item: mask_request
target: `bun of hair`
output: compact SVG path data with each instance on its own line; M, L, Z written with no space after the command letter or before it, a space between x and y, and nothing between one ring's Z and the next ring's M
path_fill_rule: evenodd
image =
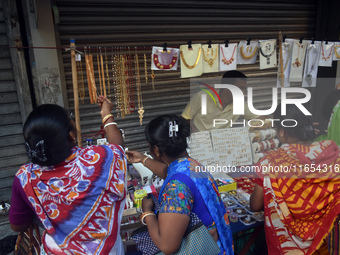
M174 158L178 156L186 150L187 146L187 139L190 135L190 125L187 120L182 117L175 115L162 115L152 120L147 126L145 130L146 137L148 141L152 146L155 145L162 151L167 155ZM177 131L172 131L170 126L177 126Z

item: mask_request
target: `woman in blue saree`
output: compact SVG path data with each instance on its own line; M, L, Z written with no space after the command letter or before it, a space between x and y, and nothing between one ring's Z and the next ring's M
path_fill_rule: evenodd
M176 252L179 248L183 239L185 232L190 224L190 219L193 215L197 216L207 228L209 232L220 248L220 254L233 254L232 239L232 235L228 219L224 205L220 198L216 184L212 177L209 173L205 172L199 163L187 155L187 139L190 135L190 125L184 118L174 115L163 115L152 120L147 126L145 132L151 154L153 159L135 151L128 151L129 160L133 163L142 163L160 177L165 179L163 186L161 188L158 200L160 205L160 209L158 215L153 214L154 206L153 200L147 197L143 199L142 208L144 216L142 222L146 224L151 238L154 243L163 253L168 254Z

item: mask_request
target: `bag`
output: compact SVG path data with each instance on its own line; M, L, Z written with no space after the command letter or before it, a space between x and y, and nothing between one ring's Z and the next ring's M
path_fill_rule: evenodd
M209 232L206 226L201 222L188 229L182 241L180 248L173 254L180 255L205 255L207 254L212 255L216 255L220 253L220 249L218 245ZM159 255L164 255L163 251L156 254Z
M181 244L179 249L173 254L180 255L191 255L189 254L198 255L205 255L207 254L212 255L216 255L220 253L220 249L218 245L209 232L205 225L200 220L200 222L188 228L185 233ZM153 242L147 230L147 226L143 226L132 233L131 237L136 243L138 249L143 252L143 255L164 255Z
M40 253L41 238L38 225L34 224L36 223L31 223L26 231L21 231L18 236L15 247L15 254L18 255L39 255ZM34 229L36 233L34 235Z

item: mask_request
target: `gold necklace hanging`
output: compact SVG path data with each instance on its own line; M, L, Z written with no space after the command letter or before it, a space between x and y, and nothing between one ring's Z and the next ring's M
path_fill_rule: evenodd
M137 94L138 106L138 110L140 126L142 126L142 123L144 111L142 97L142 92L140 76L139 67L139 61L137 51L135 54L135 65L136 83Z
M110 80L109 73L108 62L106 48L105 46L105 60L106 74L108 89L107 94L107 98L111 99L109 98L111 97L110 90Z
M114 67L113 65L114 73L113 71L114 79L114 89L116 105L117 117L119 117L123 115L122 112L122 100L121 81L121 72L120 55L116 47L115 50L115 54L113 62L114 62Z
M102 81L103 89L104 97L106 97L106 90L105 81L104 68L103 57L101 49L101 47L99 47L100 54L101 68Z
M151 73L152 83L152 88L154 91L155 87L155 83L154 78L155 80L155 74L153 69L151 69ZM151 65L149 66L152 66L152 57L151 59L150 62L151 60Z
M287 43L285 42L282 47L285 48L287 48L286 61L283 68L283 80L285 77L285 73L284 75L286 68L287 70L288 63L290 62L289 59L290 61L291 48L289 44L290 43ZM279 66L278 70L281 70L280 69L281 61L279 61ZM281 77L281 72L279 71L279 77ZM281 83L281 79L279 79L280 84Z
M84 104L85 93L85 89L83 75L82 65L81 56L80 54L76 54L76 58L77 74L78 87L79 97L81 101L82 104Z
M296 58L294 63L292 65L297 68L301 66L302 64L299 59L300 53L300 47L302 50L302 54L301 58L303 55L303 49L304 45L301 43L299 43L293 42L297 45L298 49L297 58Z
M337 59L340 59L340 55L337 50L340 48L340 45L338 44L336 44L334 49L334 53Z
M144 64L145 78L145 82L147 85L148 81L148 77L147 62L147 58L145 52L144 54Z
M250 47L250 51L249 50L249 45L246 46L246 50L248 54L248 52L252 52L251 53L246 55L244 52L243 48L243 44L240 48L240 54L243 59L248 60L252 59L256 53L258 48L257 45L254 49L254 51L252 51L252 46Z
M209 66L212 67L216 58L217 58L217 50L215 50L215 56L212 58L207 58L204 52L204 49L203 52L203 56L205 61L208 62ZM209 47L207 50L207 55L209 55ZM211 55L213 55L213 48L212 47L211 52L212 50Z
M334 44L332 45L329 53L327 57L324 55L324 51L323 42L322 45L322 51L321 52L322 56L322 60L323 58L326 62L328 58L329 59L331 56Z
M103 95L102 85L101 76L100 60L99 55L99 51L97 47L97 62L98 72L100 87L100 94Z
M89 54L86 53L86 48L85 51L85 55L87 78L89 90L90 98L91 103L93 104L97 102L97 90L95 81L94 70L93 60L93 56L90 51L90 47L89 50Z
M189 65L186 61L183 54L182 50L180 50L180 53L183 64L189 69L192 69L196 67L199 62L201 54L202 49L200 48L198 52L198 55L194 64L195 65Z

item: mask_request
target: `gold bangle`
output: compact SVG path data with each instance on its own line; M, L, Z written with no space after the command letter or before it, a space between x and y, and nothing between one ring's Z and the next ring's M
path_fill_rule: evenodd
M112 114L109 114L107 115L102 119L102 122L104 125L106 121L111 117L115 118L114 117Z
M149 158L151 157L147 156L143 159L142 163L145 167L145 163L148 158Z
M152 212L148 212L141 214L144 216L141 217L141 221L143 225L147 225L146 224L144 221L145 217L149 216L150 215L157 216Z

